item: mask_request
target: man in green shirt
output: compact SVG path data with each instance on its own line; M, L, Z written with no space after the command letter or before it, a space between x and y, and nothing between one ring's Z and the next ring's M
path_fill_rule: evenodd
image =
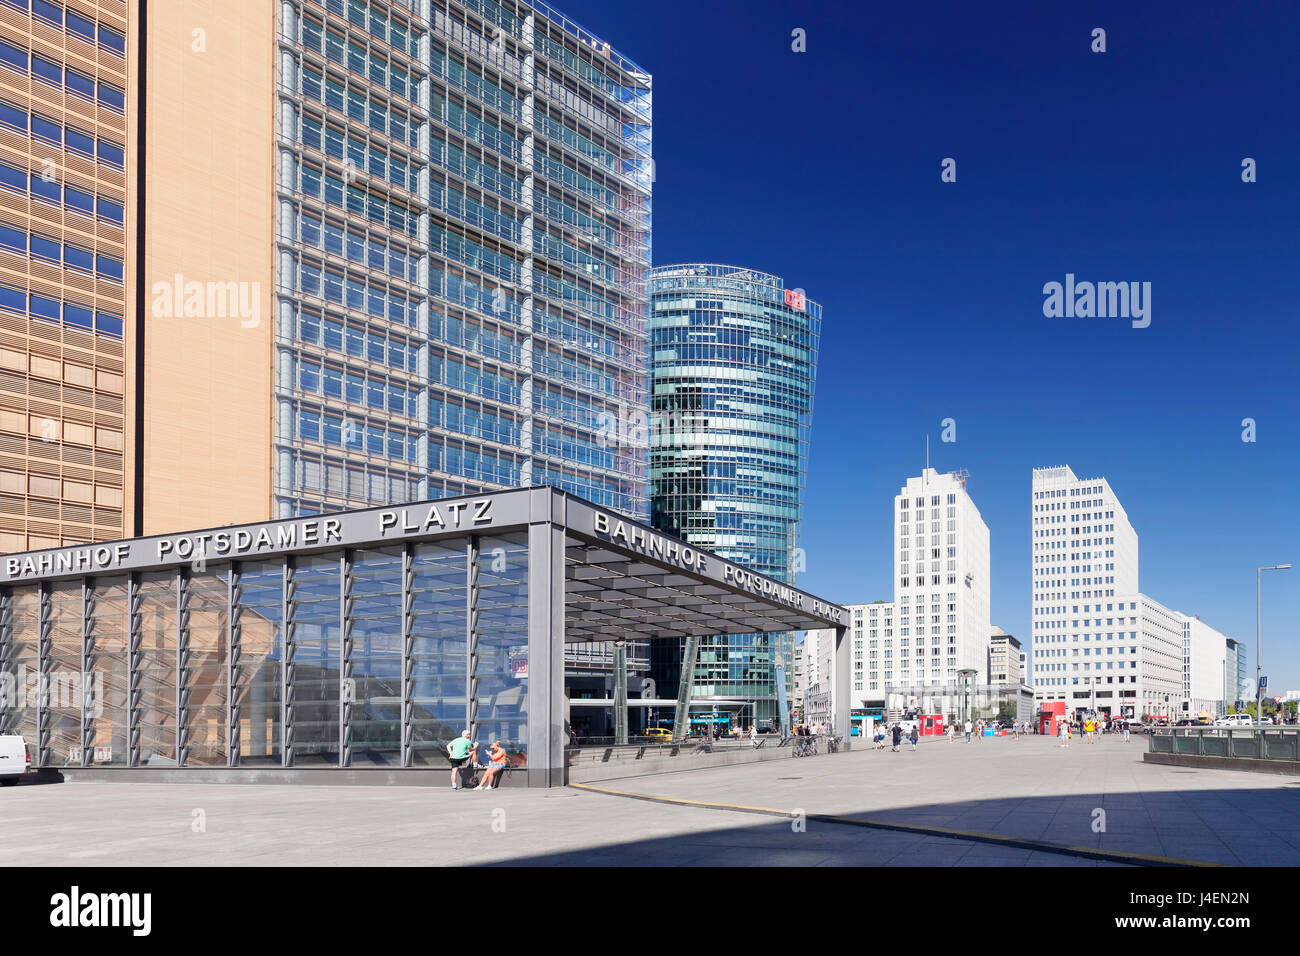
M461 735L450 743L447 748L451 766L451 787L454 791L461 788L458 778L461 767L465 764L469 757L471 749L470 730L464 730Z

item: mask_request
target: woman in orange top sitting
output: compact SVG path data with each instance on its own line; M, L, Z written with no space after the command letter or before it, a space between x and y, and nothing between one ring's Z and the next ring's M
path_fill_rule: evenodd
M480 790L492 789L501 771L507 766L508 756L500 741L495 741L488 752L491 761L482 781L475 789Z

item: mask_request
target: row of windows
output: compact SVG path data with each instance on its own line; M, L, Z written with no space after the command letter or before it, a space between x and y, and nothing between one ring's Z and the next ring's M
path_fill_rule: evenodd
M296 438L301 441L320 442L327 446L341 448L413 463L417 461L417 436L404 430L386 427L375 423L347 420L340 416L307 409L299 409L297 417Z
M496 152L506 158L517 162L521 160L524 149L523 141L503 125L494 119L485 116L478 110L447 97L438 86L432 91L430 113L433 119L443 125L464 135L467 139Z
M354 133L346 133L341 127L326 123L321 119L310 114L302 114L299 124L299 142L331 157L410 192L417 192L419 188L419 173L423 166L377 143L371 143Z
M0 222L0 246L24 254L29 254L34 258L62 264L71 269L89 274L96 274L101 278L121 284L123 280L123 264L121 260L101 253L97 254L87 249L35 233L29 234Z
M32 317L54 323L62 322L73 327L121 338L123 333L123 317L119 315L98 311L72 301L64 301L10 287L6 285L0 285L0 308L18 314L28 314Z
M355 80L351 81L328 74L308 64L303 64L300 74L299 92L304 97L345 115L350 119L412 147L419 147L420 119L404 108L392 106L378 99L372 99L365 84Z
M625 478L606 477L588 474L579 475L539 463L534 469L533 484L538 485L550 485L583 498L598 505L633 516L643 515L646 509L643 486L639 482Z
M441 263L435 262L429 270L428 290L430 294L464 306L471 309L517 325L520 320L520 306L513 293L498 286L489 286L472 277L466 276L450 269L445 269Z
M538 172L556 184L583 195L590 201L617 213L621 212L623 207L621 193L567 165L559 158L547 155L539 155L537 164Z
M298 217L298 233L300 242L375 270L412 283L419 283L418 267L422 255L399 243L389 241L376 234L323 217L320 213L304 209Z
M933 494L930 498L930 506L937 507L941 504L940 500L942 496ZM957 501L957 496L954 492L946 495L946 503L949 505L955 505ZM915 500L915 507L922 510L925 506L925 497L917 497ZM900 510L906 510L909 506L909 499L905 498L900 498Z
M89 133L70 125L66 126L58 121L0 99L0 125L25 133L30 132L34 138L64 147L69 151L118 169L124 169L124 148L110 141L96 138Z
M458 233L435 224L430 226L428 246L432 252L508 282L518 283L520 275L520 262L511 256L483 245Z
M340 318L321 315L310 309L302 309L298 321L298 340L340 352L375 363L385 364L392 368L414 373L418 370L418 346L405 338L367 327L349 323Z
M509 414L437 396L429 396L429 422L431 427L439 427L462 434L514 446L519 446L520 431L518 422Z
M77 71L15 46L0 40L0 64L6 65L25 74L29 72L33 78L65 89L71 94L119 113L124 113L125 92L109 83L98 81Z
M534 112L536 130L552 140L562 144L570 150L581 154L586 161L603 167L614 174L630 175L648 167L648 161L643 159L631 160L623 159L603 146L548 114L543 108L537 107Z
M563 380L585 390L615 397L630 397L632 382L619 370L594 367L579 359L569 357L549 349L539 349L534 354L534 370L540 374Z
M378 50L369 49L367 44L354 39L346 39L342 34L326 28L323 22L305 16L301 22L301 34L299 42L306 48L355 73L366 77L371 81L390 90L394 94L412 102L418 102L419 77ZM407 44L411 40L410 36L403 38L402 52L409 54ZM415 42L418 50L418 37Z
M480 69L467 65L454 57L450 57L446 51L435 44L431 52L431 73L459 89L477 102L483 103L514 120L521 120L523 115L522 100L488 78Z
M512 202L520 203L524 182L514 174L485 161L434 133L430 138L430 153L431 159L468 182L489 190Z
M418 483L404 472L387 473L321 456L310 456L295 448L293 452L293 489L298 494L347 496L354 500L370 500L386 503L400 503L414 499L418 490ZM327 509L321 502L301 501L295 503L297 515L317 514Z
M304 294L316 296L337 304L403 325L416 325L419 301L364 275L342 272L333 267L325 267L320 263L305 259L298 264L296 289Z
M117 30L96 22L88 17L48 0L1 0L6 4L46 22L64 29L68 33L91 43L96 43L102 48L115 55L125 57L125 36Z
M348 184L336 173L304 164L301 169L299 191L305 195L318 200L322 200L327 204L415 237L418 232L419 213L413 209L357 184Z
M341 17L346 16L349 23L370 33L373 37L389 44L413 57L419 57L419 42L424 33L378 6L373 6L364 0L317 0L318 5Z
M463 348L468 351L505 363L518 365L521 358L521 347L519 341L510 333L484 327L455 315L444 314L439 308L431 311L429 333L430 339Z
M565 224L587 241L600 243L609 247L615 247L622 237L621 233L614 227L556 196L540 191L535 195L534 207L537 212L551 222Z
M470 447L466 448L454 443L443 444L437 438L431 438L429 470L444 472L484 482L515 488L520 484L519 465L512 455L498 454L486 449Z
M440 383L464 392L509 405L518 405L520 396L519 384L511 375L478 366L454 356L433 352L430 357L429 381L435 384Z
M486 201L482 197L468 193L439 176L432 181L430 187L429 204L431 208L447 212L475 227L511 242L519 243L521 235L521 220L511 213Z
M364 404L375 409L413 417L418 414L417 405L418 390L393 383L384 378L322 364L303 358L299 366L298 386L301 391L326 397L340 399L359 405Z
M122 204L72 186L63 185L58 181L11 166L6 163L0 163L0 187L24 194L30 193L34 198L54 204L61 204L68 209L121 226L124 222L124 212Z

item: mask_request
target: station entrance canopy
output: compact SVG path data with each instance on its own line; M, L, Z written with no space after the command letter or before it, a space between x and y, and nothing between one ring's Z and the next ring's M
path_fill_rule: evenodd
M446 769L446 743L466 728L484 743L500 739L531 786L555 786L564 783L564 643L834 628L837 632L837 678L847 678L847 610L556 489L527 488L448 499L0 556L0 733L22 733L31 745L33 767L78 768L315 768Z

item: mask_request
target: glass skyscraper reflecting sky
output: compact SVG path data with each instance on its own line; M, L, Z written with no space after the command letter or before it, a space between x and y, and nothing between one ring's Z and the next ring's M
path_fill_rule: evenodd
M658 527L776 579L793 583L800 564L797 539L809 437L822 309L799 289L786 289L781 278L754 270L714 264L667 265L651 270L651 456L652 522ZM793 634L755 634L702 640L695 675L694 701L753 701L753 707L719 706L737 712L741 721L768 721L778 716L774 662L784 658L787 693L793 688ZM662 688L680 680L681 641L656 644L653 671Z

